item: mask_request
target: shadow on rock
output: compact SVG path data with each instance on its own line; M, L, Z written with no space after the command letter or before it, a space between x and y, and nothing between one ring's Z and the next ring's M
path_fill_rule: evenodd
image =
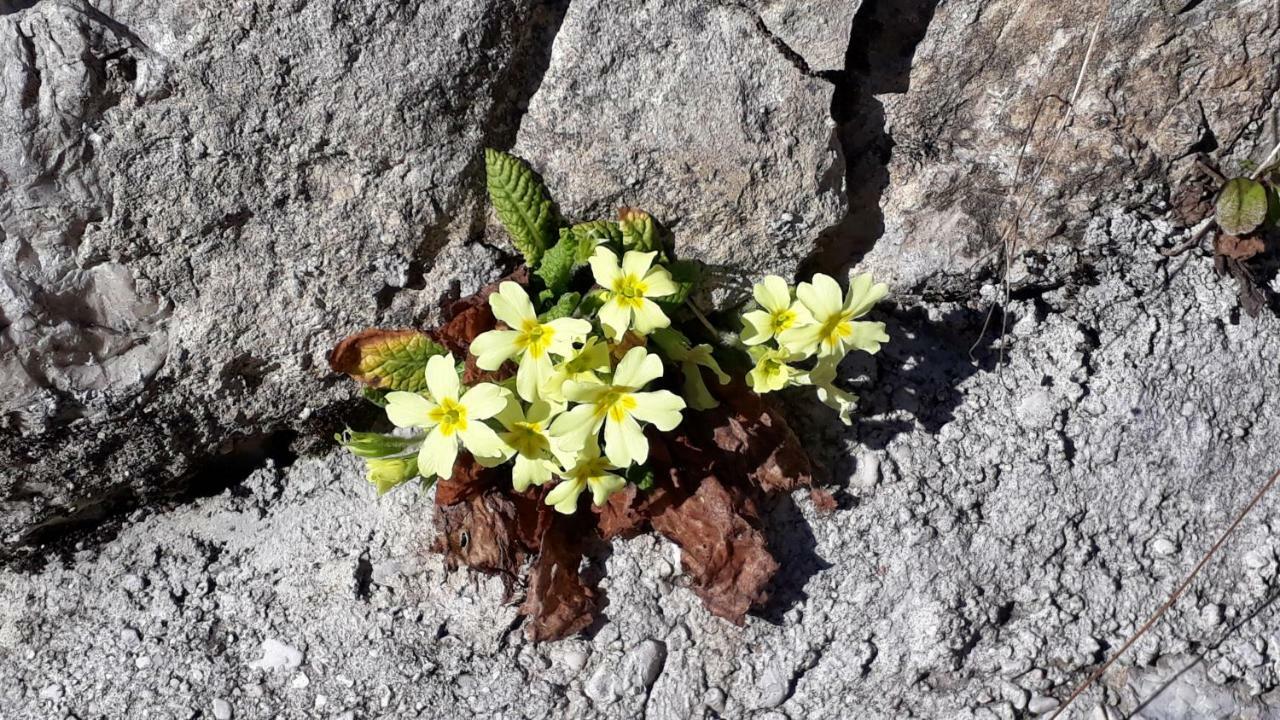
M769 599L765 606L753 614L775 625L784 625L786 613L807 599L804 589L811 577L833 566L816 553L817 541L809 524L790 495L781 495L766 509L763 521L771 552L781 567L774 577Z
M887 130L883 104L876 96L888 93L904 93L909 89L910 73L916 47L924 37L937 5L937 0L864 0L854 19L843 70L826 76L835 86L831 113L838 126L838 136L846 161L847 215L841 223L829 229L819 241L818 250L809 258L801 272L802 277L820 270L831 273L854 264L867 253L885 231L880 202L889 182L888 166L894 143Z

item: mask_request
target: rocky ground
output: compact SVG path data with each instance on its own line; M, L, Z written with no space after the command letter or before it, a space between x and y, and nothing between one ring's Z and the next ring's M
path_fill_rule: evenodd
M1176 2L1058 9L1014 2L457 2L0 2L0 540L0 718L517 717L1016 718L1043 716L1145 620L1277 464L1280 334L1275 305L1251 319L1203 250L1168 259L1157 251L1187 237L1186 203L1176 201L1199 151L1232 171L1273 144L1280 10L1270 3ZM363 419L348 387L327 375L322 357L335 339L362 325L430 322L439 299L496 276L505 251L483 206L477 151L486 144L514 148L539 165L571 214L637 202L672 222L680 251L718 266L726 291L742 276L858 264L891 280L893 301L879 311L893 339L875 358L850 360L843 373L862 396L862 417L849 429L802 395L787 405L840 508L820 514L803 492L769 506L765 520L783 568L770 604L741 629L710 616L680 580L678 551L650 536L595 549L590 559L608 599L604 618L579 639L530 645L499 580L444 568L429 546L432 506L406 488L377 500L357 464L326 443L334 425ZM1177 606L1069 715L1080 718L1280 718L1280 644L1272 601L1280 587L1280 503L1268 498ZM998 249L1022 189L1031 195L1004 303ZM1098 19L1101 36L1066 131L1054 134L1063 109L1045 97L1070 97Z

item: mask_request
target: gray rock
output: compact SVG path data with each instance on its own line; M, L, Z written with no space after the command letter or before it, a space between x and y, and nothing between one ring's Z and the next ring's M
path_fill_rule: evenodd
M683 0L576 0L570 5L552 51L550 66L521 126L516 151L535 160L565 212L572 217L613 216L620 205L646 208L674 230L677 254L707 262L720 270L722 284L732 286L769 272L790 276L812 252L819 235L844 215L843 160L828 112L833 86L798 69L744 6Z
M894 63L873 64L871 91L881 95L886 132L893 144L882 205L884 233L862 263L901 291L953 292L967 287L974 275L1002 274L999 250L1018 204L1024 204L1011 271L1014 286L1053 284L1082 269L1091 250L1083 231L1105 205L1131 196L1167 212L1171 192L1191 176L1194 151L1212 151L1229 174L1247 160L1260 161L1275 142L1262 121L1280 85L1272 60L1280 50L1274 9L1263 3L1241 5L1223 0L1191 4L1179 1L1109 4L1103 18L1094 2L1063 5L1051 20L1016 0L967 0L938 4L911 62L909 88L899 73L876 88L877 74ZM1075 103L1075 118L1055 143L1064 100L1073 96L1095 24L1104 19ZM869 102L862 111L880 113L879 103ZM910 16L896 6L883 12ZM869 172L863 182L882 182ZM928 8L932 3L900 3Z
M230 720L233 716L233 707L225 700L220 698L214 700L212 710L215 720Z
M330 0L298 6L268 2L210 6L132 0L97 4L48 0L0 17L0 299L0 537L42 541L38 524L62 516L83 517L181 489L192 474L210 467L209 483L225 482L243 460L284 453L290 427L309 435L333 419L298 420L350 396L350 388L329 379L325 353L343 334L366 326L421 321L456 276L470 289L498 272L488 251L469 243L485 233L481 147L510 143L553 13L530 0L398 5Z
M798 55L812 72L843 71L854 19L862 3L857 0L742 0L739 5L754 12L772 35L788 49Z

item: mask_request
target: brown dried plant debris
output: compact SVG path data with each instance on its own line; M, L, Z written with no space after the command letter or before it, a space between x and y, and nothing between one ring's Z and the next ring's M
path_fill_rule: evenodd
M740 379L713 390L722 404L710 410L688 413L680 426L667 434L648 429L653 483L642 490L633 483L611 496L603 508L592 507L587 493L577 514L561 515L543 503L547 487L514 492L508 467L484 468L465 452L461 453L450 478L436 482L434 550L442 554L449 568L464 566L501 576L512 593L527 568L527 590L519 612L529 618L525 631L531 640L560 639L589 628L602 602L601 594L579 575L586 546L654 530L678 544L691 587L711 612L738 624L767 601L769 584L780 566L770 552L760 519L760 503L770 495L812 485L812 467L796 436L774 404L752 393ZM509 377L510 368L487 374L476 370L467 348L476 336L498 326L487 301L496 283L448 308L443 326L424 335L467 362L466 383ZM815 503L828 510L836 505L828 493L817 491ZM517 274L503 280L528 281Z

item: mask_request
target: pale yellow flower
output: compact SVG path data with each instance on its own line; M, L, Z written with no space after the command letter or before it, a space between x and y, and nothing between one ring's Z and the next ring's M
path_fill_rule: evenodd
M564 388L565 399L579 404L558 417L552 424L552 434L565 439L566 447L574 448L583 446L604 427L604 449L607 457L616 467L624 468L634 463L643 463L648 459L649 445L639 422L648 422L664 432L674 429L681 422L681 412L687 405L679 396L666 390L642 392L643 387L664 373L660 357L649 354L644 347L634 347L622 358L608 384L566 382Z
M367 480L376 487L379 497L399 485L414 477L418 474L418 464L416 456L407 456L366 458Z
M610 356L608 344L596 337L592 336L587 338L584 344L561 362L555 366L550 377L540 390L541 396L545 399L564 403L563 386L568 381L593 384L603 384L600 373L607 373L610 368Z
M696 410L707 410L715 407L719 404L711 394L705 383L701 370L702 366L712 371L721 385L727 384L731 378L721 368L714 356L712 346L707 344L691 346L688 338L678 331L671 329L661 329L654 332L652 339L667 358L680 364L684 379L683 394L690 407Z
M752 370L748 373L747 378L753 391L759 394L781 390L800 376L801 372L788 363L803 359L803 355L791 351L785 348L767 348L756 346L749 349L749 353L756 363Z
M505 445L493 429L483 422L506 407L511 392L491 383L476 384L460 396L462 387L452 354L431 356L426 365L427 395L400 391L387 393L386 413L391 422L400 428L422 428L428 430L418 455L418 468L423 477L451 477L460 443L482 464L496 464L501 462L506 451Z
M562 451L559 439L551 436L549 432L550 421L562 406L554 406L544 401L535 401L526 410L514 396L503 411L495 417L505 430L499 432L499 436L515 459L512 474L513 486L516 491L522 492L532 485L540 486L547 482L563 463L572 462L575 453Z
M778 342L792 351L806 355L816 351L819 357L842 357L853 348L872 353L878 352L882 343L889 340L882 322L856 322L856 318L865 315L875 303L887 294L887 285L873 282L871 274L859 275L851 280L848 292L843 298L839 286L833 278L823 274L816 274L811 283L800 283L795 292L814 320L811 324L789 328L778 335Z
M591 490L593 503L597 506L603 506L607 501L609 496L626 486L626 482L622 477L608 471L618 469L599 454L601 450L593 437L582 450L575 464L561 474L561 479L548 493L544 500L545 504L554 506L555 510L563 514L572 514L576 510L580 494L588 488Z
M812 370L797 380L815 387L819 400L832 409L837 411L841 422L846 425L851 425L851 416L856 407L858 396L854 394L843 390L834 385L837 372L837 362L833 360L824 360L818 362Z
M516 389L521 398L531 402L538 399L541 386L546 383L553 373L552 356L566 357L573 352L574 343L581 341L590 331L591 325L586 319L562 318L543 323L538 320L536 312L524 289L514 282L507 281L501 284L498 291L490 295L489 302L496 318L512 329L506 330L493 330L481 334L472 341L470 351L476 358L476 365L483 370L497 370L507 359L518 358Z
M655 329L670 326L670 320L651 298L668 296L678 292L669 272L665 268L651 266L658 253L630 251L625 253L620 266L616 255L606 247L597 247L589 262L596 282L603 288L604 303L597 314L610 339L617 341L629 328L643 336Z
M792 299L790 289L784 279L778 276L769 275L753 287L753 296L762 309L745 313L742 317L745 326L742 333L742 342L749 346L758 345L776 337L783 332L812 322L812 317L802 302Z

